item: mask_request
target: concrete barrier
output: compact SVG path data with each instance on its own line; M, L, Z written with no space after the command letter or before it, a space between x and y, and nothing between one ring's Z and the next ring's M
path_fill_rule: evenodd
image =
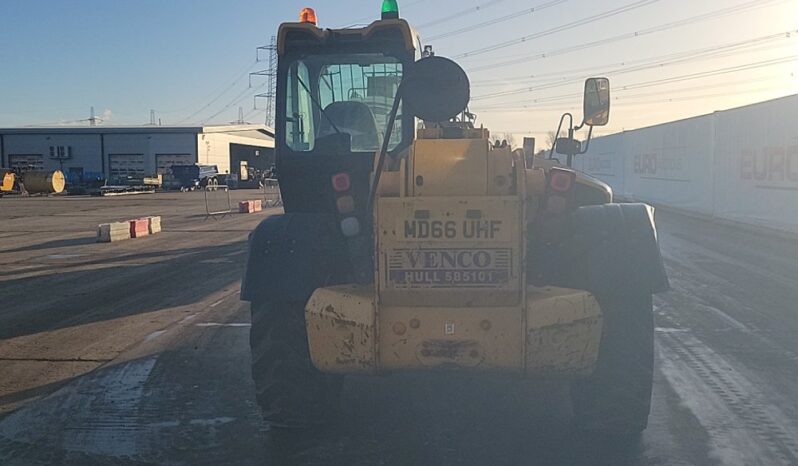
M247 200L239 202L239 213L250 213L259 212L263 210L263 202L260 198L255 200Z
M130 237L135 238L149 235L149 222L147 218L140 218L138 219L129 220L130 232Z
M149 216L145 217L121 222L116 222L106 223L98 225L97 238L97 242L111 242L146 236L161 232L161 216Z
M130 239L130 226L129 222L115 222L111 223L107 223L98 225L97 240L99 242L112 242Z
M147 217L148 223L148 231L150 235L162 232L161 225L161 216L151 216Z
M251 213L255 212L254 208L254 204L253 201L247 200L245 201L240 201L239 204L239 213Z

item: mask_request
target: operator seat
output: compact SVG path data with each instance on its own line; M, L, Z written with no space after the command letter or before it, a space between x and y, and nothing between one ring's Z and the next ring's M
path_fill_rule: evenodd
M361 102L353 101L340 101L329 104L324 110L329 120L322 115L320 122L318 138L337 133L330 123L330 119L342 133L348 133L351 137L352 151L376 151L379 147L379 140L377 126L374 115L369 106Z

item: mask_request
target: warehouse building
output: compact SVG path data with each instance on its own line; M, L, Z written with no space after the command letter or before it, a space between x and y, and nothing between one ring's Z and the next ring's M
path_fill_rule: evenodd
M130 176L137 177L167 174L171 166L193 164L216 165L220 173L240 174L242 168L247 166L265 170L274 164L274 131L266 125L241 125L199 126L145 126L29 127L0 129L0 166L20 170L62 170L69 181L101 177Z

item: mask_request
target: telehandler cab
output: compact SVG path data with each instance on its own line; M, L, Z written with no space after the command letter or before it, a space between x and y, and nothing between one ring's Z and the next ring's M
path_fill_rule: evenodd
M247 266L242 285L242 299L251 302L252 370L260 406L273 428L306 428L336 405L343 375L376 375L407 371L465 371L570 380L576 425L613 434L635 434L646 428L650 405L653 368L653 335L652 294L669 288L658 246L652 208L643 204L615 204L608 185L570 169L571 158L584 151L575 137L572 116L567 137L556 140L556 151L569 157L565 166L552 157L525 158L522 151L490 143L488 129L474 127L466 113L470 90L467 76L455 62L423 52L418 36L388 0L381 19L361 28L321 29L312 10L303 10L300 22L282 24L279 29L276 116L276 156L285 213L268 217L250 235ZM606 125L609 114L609 83L604 77L586 80L583 126Z

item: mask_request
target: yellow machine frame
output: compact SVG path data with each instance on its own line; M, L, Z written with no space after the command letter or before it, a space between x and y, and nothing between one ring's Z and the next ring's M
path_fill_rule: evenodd
M601 335L602 315L596 299L586 291L552 287L539 288L526 285L525 268L527 229L535 217L547 184L543 168L525 168L520 153L490 145L487 129L468 130L464 139L443 139L440 129L419 129L418 137L396 171L383 173L374 213L375 267L374 285L343 285L316 289L306 306L306 322L312 363L323 372L372 374L401 370L428 370L454 368L469 370L494 370L539 376L576 377L590 375L596 363Z

